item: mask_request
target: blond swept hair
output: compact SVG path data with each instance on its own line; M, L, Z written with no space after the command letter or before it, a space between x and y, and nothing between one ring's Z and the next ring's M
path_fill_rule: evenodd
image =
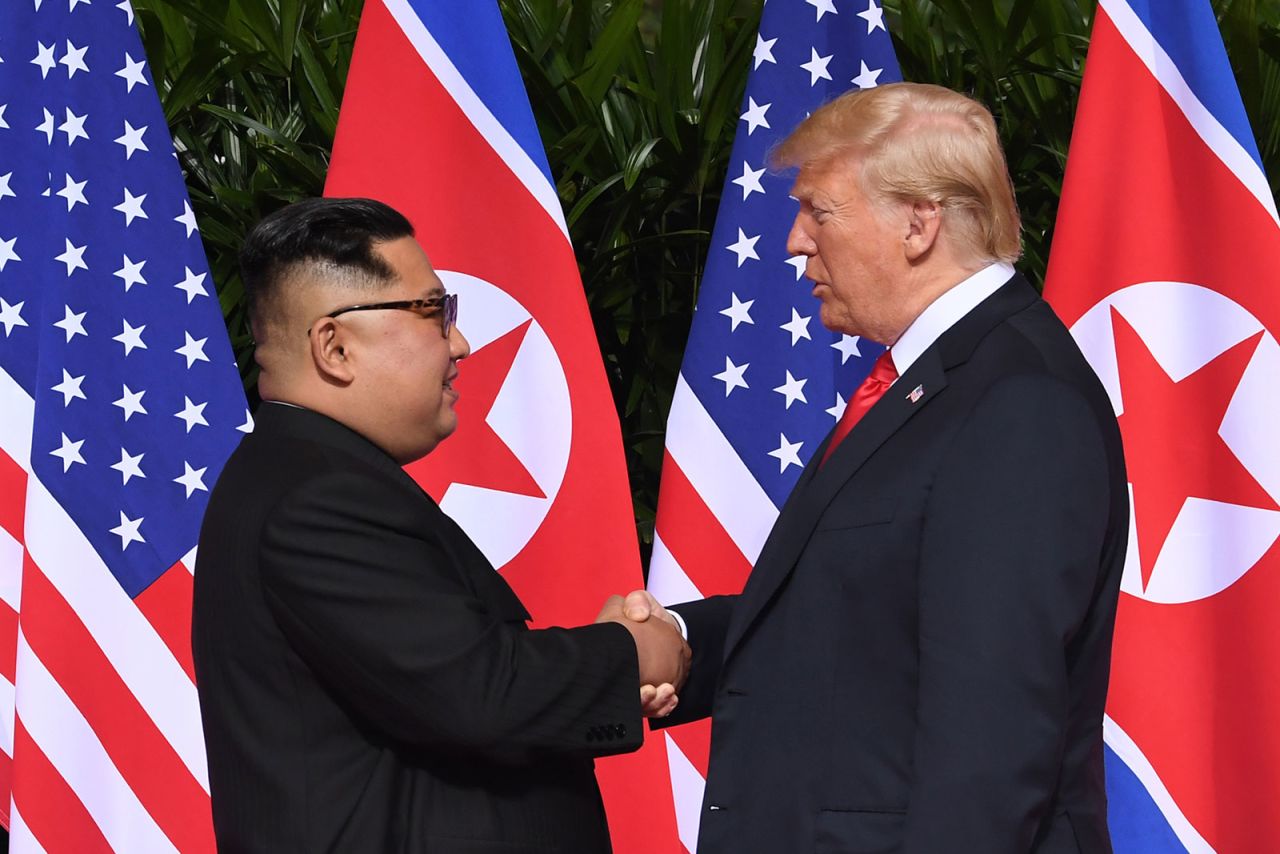
M818 108L770 153L768 165L777 170L825 162L846 154L857 160L862 189L873 201L932 202L942 207L947 236L955 250L976 260L1013 262L1021 255L1020 220L1007 167L992 115L984 106L969 97L940 86L914 83L896 83L848 93Z

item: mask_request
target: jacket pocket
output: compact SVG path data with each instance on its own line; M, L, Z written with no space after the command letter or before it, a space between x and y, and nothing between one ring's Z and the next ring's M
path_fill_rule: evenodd
M817 814L815 825L814 854L895 854L901 847L905 813L898 811L864 811L822 810Z
M816 527L816 531L830 531L879 525L894 521L897 502L893 500L874 499L848 503L833 502L823 514Z

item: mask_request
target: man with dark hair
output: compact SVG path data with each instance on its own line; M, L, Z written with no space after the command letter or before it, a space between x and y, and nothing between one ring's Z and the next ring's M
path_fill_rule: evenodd
M355 199L316 199L296 203L264 219L247 238L241 257L261 371L256 429L233 454L213 491L200 539L192 640L208 751L214 825L221 852L607 852L611 846L591 758L636 749L642 741L641 714L668 711L689 653L678 633L662 622L626 623L615 596L594 626L529 631L524 606L472 542L400 468L428 453L456 428L454 377L470 348L456 325L457 297L445 293L405 218L380 202Z

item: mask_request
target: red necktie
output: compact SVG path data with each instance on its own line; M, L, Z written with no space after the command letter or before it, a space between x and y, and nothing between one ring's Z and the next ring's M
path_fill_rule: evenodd
M883 395L898 376L889 351L887 349L876 361L871 372L865 379L848 402L820 464L824 465L835 449L845 438L863 416Z

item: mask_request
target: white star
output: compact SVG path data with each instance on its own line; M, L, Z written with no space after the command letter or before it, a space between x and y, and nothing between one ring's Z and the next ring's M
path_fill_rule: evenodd
M819 56L815 48L811 48L811 58L809 62L801 64L800 67L808 71L811 77L811 87L816 84L819 79L833 80L827 67L834 55L830 55L823 57Z
M726 398L736 388L750 388L745 381L744 374L750 363L745 363L739 366L734 364L730 358L726 356L725 363L726 367L724 371L712 377L725 383L725 394Z
M147 328L145 324L133 328L126 319L122 319L123 329L121 334L112 338L112 340L119 342L124 346L126 358L135 348L148 349L146 344L142 341L141 334Z
M31 64L37 64L41 69L42 79L47 78L49 71L53 69L57 63L54 54L57 42L46 47L42 42L38 42L38 49L37 56L31 60Z
M122 385L122 397L112 403L114 405L121 408L123 412L124 420L127 422L133 414L148 414L144 406L142 405L141 400L146 391L142 390L137 392L132 392L127 385Z
M7 129L10 127L7 122L4 118L4 113L7 108L7 103L5 104L0 104L0 129Z
M85 375L73 378L65 368L62 371L63 376L61 382L50 388L64 396L64 408L69 405L72 399L87 399L81 388Z
M130 0L123 0L114 7L126 12L128 19L128 24L132 27L134 20L134 16Z
M85 440L71 441L66 434L61 433L61 447L50 452L50 455L60 458L63 462L65 474L73 464L86 464L80 450Z
M763 105L758 105L750 96L748 110L740 116L740 120L745 120L748 124L748 133L749 137L757 127L771 128L766 118L766 114L772 103L767 103Z
M123 265L121 269L117 271L113 274L123 280L126 294L134 284L148 284L141 271L144 265L147 263L145 259L136 263L131 261L127 255L122 255L123 261Z
M761 183L761 179L765 171L763 167L758 170L752 170L748 162L743 161L743 173L740 177L733 180L732 183L741 186L743 191L743 200L747 199L752 192L759 192L765 195L765 191Z
M802 339L807 339L812 340L808 329L808 325L813 316L801 317L796 309L793 307L791 311L792 317L790 322L780 325L781 329L790 333L791 337L791 342L793 347Z
M835 402L833 406L824 411L833 417L838 422L842 416L847 406L847 401L837 392L835 396Z
M189 305L197 295L209 296L203 284L207 274L202 273L198 275L193 272L190 268L184 266L185 276L184 280L174 285L175 288L182 290L186 293Z
M84 189L87 184L87 179L76 183L69 174L65 174L65 187L58 191L56 195L65 199L67 204L67 210L71 211L76 203L88 205L88 202L84 194Z
M87 312L74 313L69 306L64 305L65 315L63 319L53 324L56 327L63 329L66 335L66 341L69 342L78 334L87 336L83 321L87 314Z
M254 428L254 421L248 409L245 409L245 422L236 428L237 431L247 434L251 433Z
M730 318L732 322L731 331L735 331L741 323L754 324L749 312L755 300L741 302L735 293L731 293L731 306L720 311L719 313Z
M0 176L0 201L6 197L16 197L16 193L13 192L10 186L11 176L14 173L10 172Z
M857 16L867 21L867 35L873 32L877 29L886 30L883 18L884 13L882 8L876 5L875 0L868 0L868 8L864 11L857 14Z
M122 551L128 547L132 542L146 542L145 538L140 534L139 529L144 517L130 520L122 510L120 516L120 523L117 527L110 529L110 533L117 535L121 538Z
M89 269L83 258L88 245L76 247L69 239L64 238L65 244L65 251L53 259L65 264L67 268L67 275L70 276L77 269ZM68 204L70 209L71 202L69 200Z
M851 356L861 356L858 346L860 337L842 334L841 339L831 344L832 348L838 350L841 354L841 365L845 364Z
M144 75L145 66L145 62L141 61L135 62L130 55L127 51L125 54L125 66L114 74L127 82L127 90L130 94L135 84L145 85L149 85Z
M869 69L865 61L860 61L860 73L850 81L861 89L869 89L878 86L878 78L883 71L883 68L875 69Z
M140 128L133 128L127 119L124 123L124 134L113 141L123 146L126 151L126 160L130 159L133 153L138 150L149 151L148 147L142 140L142 135L147 131L147 125Z
M0 272L3 272L8 262L13 261L22 261L21 257L13 250L17 239L16 237L8 240L0 239Z
M78 4L82 3L86 5L90 5L92 0L69 0L69 12L73 12Z
M184 474L174 479L173 482L178 483L185 487L186 491L186 497L190 498L194 491L198 490L205 491L209 491L203 481L203 476L208 468L192 469L188 463L184 460Z
M807 265L808 257L804 255L792 255L785 263L793 267L795 271L795 278L798 282L804 274Z
M184 331L185 341L184 345L173 352L185 357L187 361L187 368L190 369L195 361L210 361L203 351L203 348L208 339L208 337L196 340L192 338L189 333Z
M84 128L85 122L88 118L87 114L77 116L70 108L66 108L66 120L57 129L67 134L67 142L68 146L72 145L77 139L90 139Z
M139 196L135 196L125 187L123 201L112 209L122 213L125 217L126 227L130 225L135 218L149 219L142 206L147 196L145 193Z
M144 454L139 454L135 456L128 454L127 450L121 447L121 458L119 462L109 467L122 473L123 481L123 485L126 485L132 477L137 477L146 478L145 474L141 469L139 464Z
M789 443L785 435L780 433L780 445L776 450L770 451L768 455L774 457L780 461L780 474L785 472L788 467L792 465L804 467L798 456L798 452L804 442Z
M772 53L772 49L778 40L777 38L765 40L761 35L757 34L757 42L753 52L754 64L754 69L758 69L763 62L770 62L776 64L776 60Z
M21 311L26 301L20 301L15 304L10 304L2 298L0 298L0 324L4 325L6 338L9 336L15 326L27 327L28 323L21 315Z
M174 415L186 423L186 432L189 434L194 425L198 425L209 426L203 415L203 411L208 403L194 404L188 397L184 396L184 409Z
M832 0L805 0L806 3L814 7L816 11L816 21L820 22L826 13L838 14L833 4Z
M182 215L175 217L175 221L183 224L186 228L186 235L188 238L196 231L197 226L194 213L190 206L189 201L184 200L184 211Z
M755 250L755 245L760 238L760 234L749 238L745 234L743 230L739 227L738 232L738 240L733 244L724 247L737 255L737 266L741 267L746 260L750 259L759 260L759 257Z
M807 403L807 399L803 392L803 387L807 383L807 379L798 379L792 376L791 372L786 370L786 382L782 385L773 389L774 391L783 395L786 399L785 408L789 409L792 404L797 400Z
M89 70L83 59L88 47L76 48L69 39L67 42L67 51L59 62L67 67L68 79L72 78L77 71L84 71L88 74Z
M47 138L47 142L51 145L55 131L55 119L52 113L46 108L43 109L44 120L41 124L35 127L35 130L46 134Z

